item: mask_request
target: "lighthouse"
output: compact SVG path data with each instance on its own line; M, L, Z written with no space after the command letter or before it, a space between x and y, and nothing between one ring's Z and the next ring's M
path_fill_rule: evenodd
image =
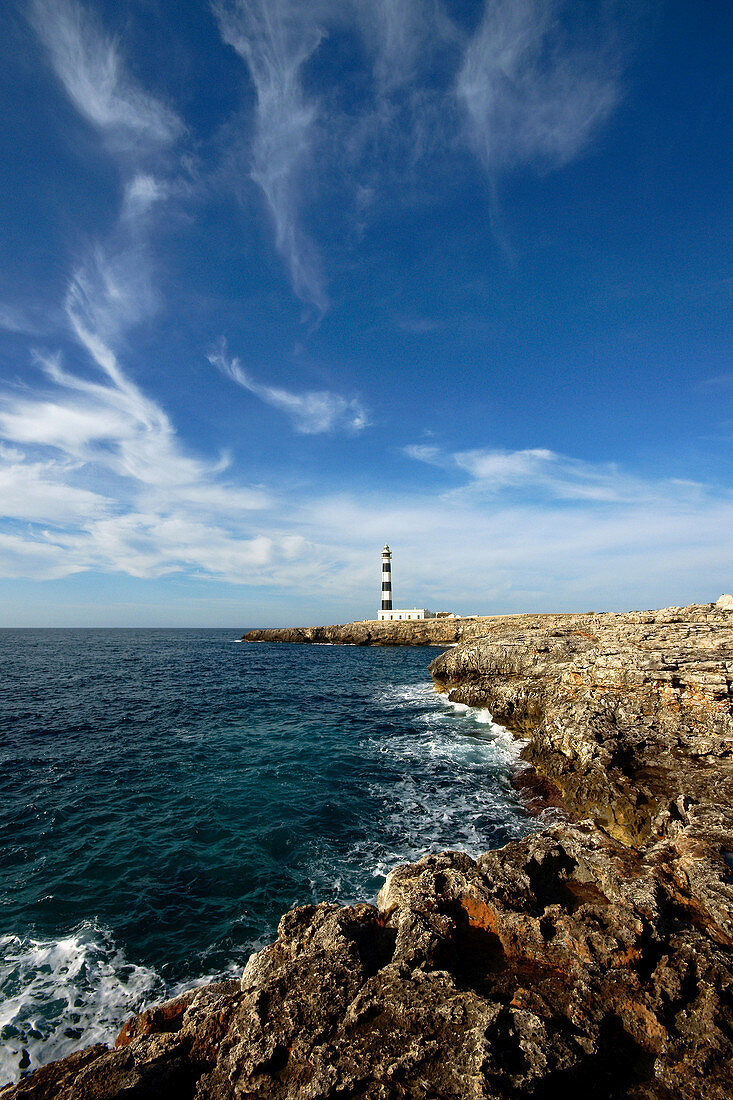
M382 554L382 580L381 611L392 611L392 606L391 564L391 553L389 545L385 544Z
M391 551L389 545L385 544L382 553L382 580L381 607L377 617L379 621L398 621L435 618L437 613L424 608L406 608L393 610L392 605L391 560Z

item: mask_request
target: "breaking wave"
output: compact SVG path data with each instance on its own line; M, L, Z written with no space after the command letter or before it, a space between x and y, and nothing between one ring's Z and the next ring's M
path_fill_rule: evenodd
M8 935L0 936L0 1081L11 1080L43 1063L62 1057L82 1045L112 1041L126 1017L165 995L165 984L154 970L128 962L108 931L86 922L67 936L56 940Z

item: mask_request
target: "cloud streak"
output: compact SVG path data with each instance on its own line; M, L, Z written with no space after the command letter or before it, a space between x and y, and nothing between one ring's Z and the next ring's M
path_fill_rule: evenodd
M145 241L132 239L118 232L108 245L95 244L89 248L84 258L73 273L66 296L66 312L78 336L80 329L100 334L105 341L115 341L131 327L154 315L160 304L159 295L152 281L149 251Z
M279 561L291 562L301 544L286 534L263 535L252 518L271 507L271 498L261 487L233 484L224 477L229 460L205 461L185 451L165 410L130 379L119 358L128 332L159 309L159 296L153 283L150 238L153 217L174 190L169 182L140 169L140 156L173 141L183 129L176 116L139 88L125 72L115 43L104 35L76 1L34 0L30 15L50 54L56 72L80 113L96 126L115 153L126 154L122 162L126 177L118 222L107 240L87 247L69 280L65 302L66 320L77 345L98 372L91 380L67 369L58 354L36 353L35 362L45 376L45 387L31 396L17 390L0 393L0 435L13 446L0 448L0 486L5 504L5 530L0 541L0 571L7 576L59 577L86 570L119 571L137 577L155 577L174 572L189 572L246 583Z
M41 404L5 397L0 427L16 444L0 449L0 488L11 522L0 535L0 572L6 576L58 577L89 569L149 578L175 573L310 593L333 599L336 618L373 614L378 596L378 553L387 536L395 548L395 588L402 600L466 612L642 606L716 598L719 593L705 587L729 569L727 546L733 533L733 498L718 487L639 478L607 464L584 463L542 448L508 451L480 449L450 452L424 446L410 448L411 457L433 467L433 476L402 491L331 494L302 490L295 499L227 483L224 472L184 454L163 412L136 390L73 378L54 360L48 378L60 391ZM81 422L63 419L71 396L85 414ZM55 409L62 428L51 433ZM460 570L455 569L457 539L460 543ZM465 482L457 490L451 483L457 475Z
M353 7L354 17L373 59L374 78L379 96L388 96L417 81L429 66L435 53L447 44L458 44L461 35L439 2L427 4L418 0L374 0L367 4L354 0Z
M122 183L118 220L97 243L82 243L66 290L65 317L76 345L65 357L46 353L35 358L44 380L35 392L17 387L0 394L0 492L6 517L0 537L0 570L5 576L59 577L85 570L147 578L169 575L255 585L313 600L310 613L336 615L369 615L377 608L379 551L387 537L395 547L395 584L402 598L471 612L672 601L678 592L706 599L700 578L726 575L733 522L731 494L711 486L643 478L610 463L587 462L537 446L517 449L415 445L405 450L418 466L392 461L401 441L385 432L373 476L390 490L329 493L298 472L298 494L252 483L222 456L199 454L188 447L165 408L148 391L132 353L130 334L160 308L152 250L157 221L183 192L168 158L186 131L177 113L140 85L117 43L79 0L29 0L31 17L65 95L117 160ZM560 0L489 0L472 34L457 30L438 1L214 0L218 28L251 77L252 121L239 126L240 177L272 218L277 249L297 297L319 315L330 306L322 255L309 227L309 201L321 185L332 241L364 242L348 218L398 221L401 208L436 198L440 188L464 182L466 141L481 162L491 185L513 170L560 168L587 149L623 94L614 49L593 35L602 14L582 26L573 6ZM210 361L253 398L284 416L303 437L364 430L369 416L359 398L335 392L270 385L221 351ZM0 310L0 324L14 332L33 331L36 311L11 304ZM353 87L339 88L331 76L339 50L353 58ZM396 322L409 333L426 333L439 323L408 311ZM338 253L346 277L364 257ZM344 483L363 484L369 473L344 468ZM381 245L384 268L374 276L390 275L389 237ZM585 16L607 10L604 1L580 6ZM405 181L417 183L417 162L424 167L417 198ZM232 135L231 119L217 139Z
M56 577L83 570L121 571L137 577L153 577L186 569L245 582L265 564L292 556L292 545L249 530L253 514L269 508L272 499L261 489L232 485L221 479L226 462L206 463L184 452L165 412L126 378L113 353L91 334L83 334L105 381L88 381L64 370L56 356L40 362L53 389L46 397L25 398L4 394L0 408L0 434L16 446L0 448L0 485L5 519L30 525L0 541L0 569L7 575L23 575L23 558L34 577ZM89 482L107 487L105 492L84 487Z
M287 264L294 291L301 300L322 314L328 309L328 298L320 255L315 245L302 226L304 176L312 166L317 129L318 109L316 102L304 93L301 70L317 49L325 33L318 20L320 6L293 0L215 0L213 6L223 40L233 48L247 64L256 91L255 131L252 149L251 178L261 189L274 220L276 246Z
M608 48L593 42L586 28L572 36L562 31L562 17L568 9L563 0L487 0L481 22L465 52L456 87L457 96L464 109L470 143L491 173L521 164L556 167L576 157L616 106L620 95L617 65Z
M68 285L65 303L66 317L80 343L94 356L93 340L112 346L132 327L153 316L161 303L153 282L150 240L158 208L180 189L141 166L151 153L159 154L181 136L185 130L179 117L157 98L144 90L127 71L117 41L104 32L92 13L76 0L29 0L29 20L47 50L53 68L68 97L79 112L98 131L110 152L117 156L123 179L122 201L117 223L105 242L96 241L83 247Z
M82 116L102 133L115 151L140 153L142 147L149 149L170 144L183 132L182 122L174 112L157 98L144 91L126 70L117 43L102 30L89 12L75 0L32 0L29 11L31 23L47 49L52 66L69 98Z
M267 404L288 416L297 432L307 435L326 433L337 431L358 432L367 427L369 422L366 410L357 398L347 398L330 391L309 391L298 393L279 387L270 386L257 382L241 365L238 359L230 359L222 349L208 354L209 362L243 388Z
M477 498L489 498L501 495L541 498L550 501L576 501L591 504L646 504L663 499L697 499L704 490L703 486L694 482L669 479L656 482L642 479L622 470L614 463L594 463L573 458L540 447L516 450L481 448L452 452L446 452L435 446L417 444L405 447L404 452L409 458L458 474L468 475L463 486L450 491L451 495Z

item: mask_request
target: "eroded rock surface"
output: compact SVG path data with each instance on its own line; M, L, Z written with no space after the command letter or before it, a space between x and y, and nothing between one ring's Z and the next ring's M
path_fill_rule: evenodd
M582 616L525 616L481 621L482 630L432 662L436 684L457 700L490 707L496 718L528 739L526 757L559 785L567 804L586 820L559 824L474 860L455 852L433 855L391 872L375 905L296 908L282 918L276 943L252 956L241 979L193 990L126 1023L113 1051L98 1046L45 1067L2 1095L3 1100L166 1097L219 1098L400 1098L623 1097L724 1099L733 1095L733 761L731 682L733 639L730 612L710 606L645 614Z
M672 835L692 829L721 846L729 835L733 788L733 618L729 612L710 605L655 612L577 616L560 619L541 616L494 620L482 637L467 641L434 660L430 667L435 682L455 701L488 707L498 722L531 739L524 755L536 768L554 780L573 809L627 843L642 843L652 835Z

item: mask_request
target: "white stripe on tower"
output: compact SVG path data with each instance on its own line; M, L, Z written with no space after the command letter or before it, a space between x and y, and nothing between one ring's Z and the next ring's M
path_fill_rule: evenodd
M382 554L382 588L381 611L392 611L391 560L391 552L389 546L385 544Z

